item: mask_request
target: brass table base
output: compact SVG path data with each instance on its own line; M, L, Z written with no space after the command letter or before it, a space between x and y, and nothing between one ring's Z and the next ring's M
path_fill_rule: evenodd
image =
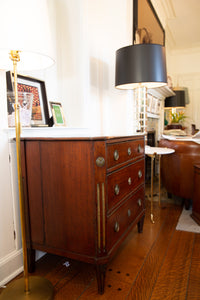
M10 284L2 293L0 296L0 300L26 300L24 299L31 300L42 300L46 299L50 300L53 299L53 287L51 283L46 279L41 277L31 276L30 278L29 276L30 293L26 293L24 290L24 278L19 279Z

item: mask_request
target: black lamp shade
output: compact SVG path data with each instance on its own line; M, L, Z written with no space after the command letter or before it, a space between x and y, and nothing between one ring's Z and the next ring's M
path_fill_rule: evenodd
M185 107L185 91L183 90L174 90L175 96L167 97L165 100L165 108L180 107Z
M115 87L121 89L133 89L137 87L142 84L148 88L153 88L165 85L167 84L166 60L165 53L165 49L163 46L156 44L137 44L118 49L116 52L116 59L115 82Z

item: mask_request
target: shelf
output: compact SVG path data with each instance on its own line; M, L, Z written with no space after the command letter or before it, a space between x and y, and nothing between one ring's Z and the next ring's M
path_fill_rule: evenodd
M150 118L154 118L159 119L160 117L160 115L156 114L148 113L147 111L147 117Z
M163 99L167 97L174 96L175 94L172 89L171 90L168 86L164 86L162 87L161 87L153 89L148 89L147 92L160 99Z

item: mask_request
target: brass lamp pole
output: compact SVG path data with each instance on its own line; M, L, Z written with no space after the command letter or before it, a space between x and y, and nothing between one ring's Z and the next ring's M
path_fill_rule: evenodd
M26 240L25 223L25 211L24 206L23 191L22 180L21 163L21 159L20 138L21 133L20 112L20 106L18 100L17 79L17 63L18 61L19 63L20 59L19 51L13 51L13 49L10 53L10 58L13 62L14 82L15 104L15 121L16 143L17 165L18 179L19 197L20 209L21 227L22 239L23 259L24 271L24 275L25 293L28 294L29 292L29 282L28 273L27 254Z
M20 110L20 106L18 100L17 77L17 64L20 60L19 51L13 51L13 49L10 53L10 58L13 62L14 81L15 103L15 117L16 143L17 165L18 179L19 197L20 209L21 227L22 241L23 257L24 273L24 277L11 283L2 293L0 296L0 300L20 300L24 299L33 300L53 299L53 287L51 283L47 279L39 277L33 276L29 278L28 269L27 251L26 240L25 217L25 212L23 194L22 178L21 163L20 135L21 135Z

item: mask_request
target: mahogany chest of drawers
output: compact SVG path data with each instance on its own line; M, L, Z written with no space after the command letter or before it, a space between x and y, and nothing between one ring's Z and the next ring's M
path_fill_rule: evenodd
M123 137L71 138L22 138L21 143L21 156L22 172L26 214L27 218L26 223L29 266L30 272L34 267L34 253L36 249L93 264L96 266L99 294L104 292L106 265L109 260L133 227L138 223L138 231L142 233L145 210L144 203L144 179L145 175L144 164L144 135Z

